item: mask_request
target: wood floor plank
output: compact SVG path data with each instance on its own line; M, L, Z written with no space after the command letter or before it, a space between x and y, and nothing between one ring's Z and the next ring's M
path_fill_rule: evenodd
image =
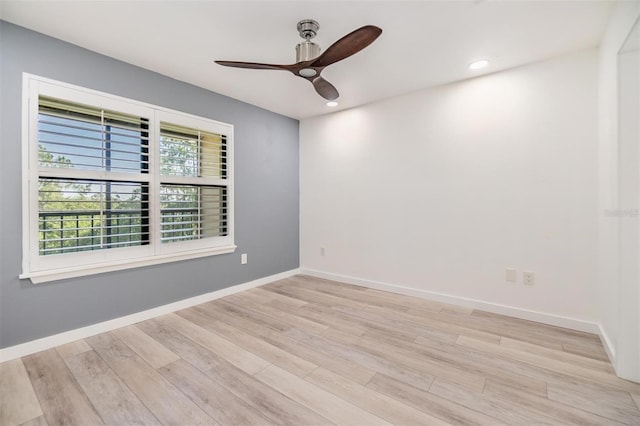
M48 426L48 424L44 416L44 415L37 417L26 422L20 424L20 426Z
M609 358L604 348L601 343L573 341L563 342L562 346L564 351L570 353L598 360L605 362L610 362Z
M329 420L286 396L278 391L230 364L226 363L206 374L215 381L222 384L231 392L251 406L262 415L267 417L275 424L280 424L296 426L305 425L328 425L332 424Z
M426 323L430 329L434 329L442 332L446 332L452 334L465 336L494 343L499 343L501 337L499 334L487 332L466 326L450 323L441 318L436 315L435 316L430 312L424 313L411 309L406 314L415 317L415 321L422 321ZM420 333L419 337L428 338L429 334Z
M612 374L600 371L596 371L566 362L553 360L528 352L510 348L499 345L484 342L462 336L459 336L457 343L460 345L473 347L494 355L518 360L546 369L587 379L597 383L604 383L617 389L628 392L632 392L640 390L640 384L636 384L621 379Z
M264 288L258 287L249 291L252 293L258 295L262 298L266 298L270 301L277 301L277 302L296 307L305 306L307 302L275 293L266 291Z
M295 339L312 347L320 353L328 357L337 357L343 359L352 360L358 364L373 371L382 372L390 376L406 382L418 387L427 389L433 380L433 376L410 366L403 365L399 366L392 360L388 359L380 352L374 353L366 348L355 345L353 340L350 336L334 330L328 330L321 336L309 334L295 328L290 330L285 334ZM337 335L341 338L332 338Z
M405 311L412 308L426 310L432 312L439 312L444 309L448 311L469 314L473 309L443 303L417 297L413 297L371 288L356 286L304 275L299 275L291 278L295 283L304 285L308 288L359 301L363 300L370 304L377 304L382 307L388 307L394 310L401 311Z
M179 360L157 370L178 388L204 411L222 425L257 425L269 423L269 419L263 416L256 410L237 396L229 391L221 384L207 376L184 360Z
M485 380L484 376L468 369L435 359L431 357L424 357L409 350L403 348L397 345L391 345L382 340L372 339L368 337L364 336L354 340L348 336L332 331L324 332L325 335L331 335L334 339L342 341L344 343L350 342L351 346L365 350L371 353L403 367L407 369L414 370L425 374L432 378L438 377L445 378L452 382L460 384L472 390L481 391L484 385ZM404 380L403 381L416 387L415 383ZM389 376L385 371L377 370L384 373ZM399 377L390 376L398 379L403 380Z
M237 296L241 297L245 300L247 300L260 305L264 304L271 301L275 300L275 297L270 296L274 293L262 292L256 292L260 289L259 287L244 291L239 293L235 293L229 296L225 296L225 300L230 300L226 298L233 296Z
M298 309L304 315L308 314L330 318L333 323L329 327L355 335L361 335L370 330L379 331L390 331L389 327L380 326L376 323L372 323L357 316L342 313L338 311L334 311L330 305L324 305L311 302L306 305ZM404 331L398 334L408 339L412 339L416 337L416 333Z
M160 423L124 383L92 349L65 358L66 364L105 423L113 426L134 424L147 425L160 425Z
M215 321L203 327L209 330L214 331L238 345L262 358L267 361L284 369L298 376L303 377L318 367L318 366L276 346L261 339L257 339L253 336L237 328L220 321Z
M491 322L512 328L518 329L532 333L545 334L543 335L570 341L576 339L583 342L588 340L598 344L600 341L599 337L595 334L560 327L508 316L500 314L479 310L475 310L472 314L473 319L485 319Z
M394 424L413 425L422 425L443 426L449 424L436 417L431 416L427 413L417 410L396 400L350 380L323 368L318 368L304 379L360 407L381 418Z
M334 295L366 302L367 304L389 309L400 311L407 311L408 309L425 310L431 312L439 312L443 311L448 312L460 313L468 315L473 312L473 308L458 306L434 301L421 298L392 293L375 289L348 285L336 286L334 282L326 280L319 280L312 277L298 276L292 278L300 280L304 279L308 283L308 287L317 291L326 292Z
M394 334L407 340L414 340L419 334L422 329L417 329L409 324L396 322L390 323L387 320L380 312L372 313L367 311L337 306L339 307L319 304L313 302L301 309L315 309L325 312L325 314L353 323L366 327L367 330L378 331L386 333ZM394 313L394 318L399 313Z
M104 424L102 420L66 365L63 360L55 349L50 349L23 358L24 364L41 406L44 415L48 424L53 425L65 424L76 425L100 425Z
M463 335L467 335L489 341L497 340L498 335L478 330L473 327L459 325L460 321L457 323L446 322L439 318L446 319L445 315L452 314L456 318L469 316L465 313L462 314L454 309L445 306L436 312L432 310L427 310L415 308L411 308L405 312L398 313L395 317L409 323L414 327L421 327L416 330L419 335L428 336L428 333L436 330L453 334Z
M389 298L379 297L377 293L372 292L368 292L365 288L353 286L344 286L336 285L329 281L303 277L293 277L296 283L299 287L310 291L328 295L333 302L335 297L343 299L346 303L350 303L355 300L366 304L370 306L374 306L393 311L405 311L409 308L403 303L401 299L397 297L393 298Z
M269 362L290 370L294 374L304 376L317 367L317 365L307 361L264 340L258 339L254 336L233 325L194 311L185 311L183 317L197 324L201 327L212 332L216 333L252 353Z
M421 389L416 388L379 373L367 384L367 387L379 392L438 418L450 424L463 426L470 425L506 425L500 419L486 415L463 406L457 404Z
M503 336L536 344L554 349L562 350L562 338L569 337L567 334L555 333L547 333L536 327L537 323L485 312L475 310L471 315L467 315L449 312L440 312L433 319L484 332ZM425 312L424 316L428 318L434 315ZM560 329L556 327L550 330Z
M391 352L396 349L401 349L410 354L414 354L415 358L421 360L425 359L441 363L438 365L453 366L458 370L433 368L433 374L454 383L460 383L472 390L480 390L484 383L483 378L490 377L504 383L512 383L520 388L524 388L546 397L546 382L536 378L528 377L516 369L511 371L505 368L505 363L490 359L481 359L455 345L447 344L416 338L417 343L400 340L394 341L383 336L383 338L374 335L372 339L366 339L370 336L365 335L364 342L385 352ZM475 377L475 380L461 382L461 372L464 381ZM392 343L393 347L387 344Z
M115 330L113 334L122 341L154 368L159 368L179 359L179 356L174 353L148 335L141 331L133 325Z
M422 348L418 348L413 345L404 343L401 345L423 357L433 357L437 359L445 359L457 365L465 367L486 378L490 378L506 385L511 385L545 397L547 396L547 376L530 374L530 369L527 369L528 365L498 358L485 356L484 354L472 351L467 348L455 344L449 345L434 344L430 340L419 337L415 343Z
M276 324L272 324L268 322L261 321L260 318L255 318L241 310L236 305L230 304L224 304L206 303L185 310L176 312L175 314L183 317L195 323L201 325L195 319L206 322L215 321L222 321L242 329L242 325L248 325L256 323L262 328L267 328L277 333L280 333L291 328L291 324L283 328L280 323ZM194 319L187 318L191 315Z
M105 333L86 339L87 342L145 405L162 424L171 425L204 425L217 424L214 420L204 412L188 398L120 340L110 333Z
M636 405L638 410L640 410L640 394L637 394L631 393L631 396L634 401Z
M57 351L63 359L80 353L85 352L92 350L90 346L86 342L84 339L76 341L56 347Z
M640 414L633 400L632 396L628 392L605 390L596 386L572 385L568 383L563 385L553 384L548 384L548 398L579 409L613 420L626 424L640 424Z
M296 292L301 298L308 298L313 301L321 301L325 304L329 303L332 306L338 306L348 308L356 308L360 310L372 309L376 312L376 308L391 312L403 312L407 310L408 306L397 299L390 299L378 297L375 293L371 293L358 287L346 286L339 286L328 284L330 282L315 282L315 280L306 280L293 277L297 285L285 288L284 291L289 291Z
M168 325L181 333L193 341L201 345L249 374L253 374L263 369L270 363L224 338L217 334L207 330L175 314L170 314L155 319Z
M304 344L258 322L253 321L244 316L238 316L226 311L203 305L176 313L184 318L205 328L212 321L221 321L237 328L257 338L265 341L283 350L291 353L298 357L314 364L319 365L343 375L363 384L369 381L376 371L361 366L350 360L330 358L318 353L315 349Z
M295 327L313 332L319 333L325 330L327 326L321 323L305 318L297 317L288 312L274 308L267 304L258 304L245 298L241 294L227 297L224 300L237 305L245 309L249 309L258 313L270 316L288 324L295 324Z
M254 321L258 321L262 324L271 328L279 332L285 332L294 326L287 321L253 310L244 308L243 306L225 301L224 299L219 299L204 305L205 306L209 306L213 309L223 309L230 314Z
M0 424L7 426L15 426L36 418L40 417L43 413L24 365L21 359L15 359L0 364Z
M331 306L331 312L337 312L347 315L356 315L366 321L366 323L371 328L372 324L376 325L379 331L404 336L410 339L413 339L420 335L427 336L436 331L447 332L458 335L467 335L484 339L490 341L499 341L499 336L494 334L436 320L438 313L433 311L429 311L421 316L419 311L410 309L406 311L394 311L391 316L389 311L377 306L368 306L364 308L358 306L348 307L348 301L345 301L346 306Z
M440 330L434 327L435 328L428 328L422 331L420 335L413 341L418 343L423 342L437 342L449 345L455 344L456 339L457 341L458 334L454 333L449 330Z
M603 417L592 414L552 400L518 390L511 387L506 387L489 379L485 386L484 393L493 398L500 399L507 401L513 405L515 409L525 409L535 411L543 415L549 416L556 420L558 424L582 426L591 425L608 426L623 424Z
M411 309L421 310L433 312L439 312L443 311L463 313L468 314L472 312L472 309L465 307L453 305L425 298L409 296L376 289L370 288L365 288L368 293L376 294L379 297L387 298L390 300L396 300Z
M159 342L170 350L202 372L206 372L217 367L220 363L220 357L202 346L196 343L176 330L156 319L153 319L136 325L139 329Z
M500 343L502 346L511 348L526 352L532 353L551 360L555 360L573 364L594 370L602 371L611 374L615 373L610 363L601 361L586 357L566 352L563 350L557 350L505 337L502 337Z
M305 318L325 325L329 328L333 328L351 334L360 336L367 331L366 327L351 323L332 316L309 309L300 309L300 307L295 307L277 300L273 300L266 303L270 307L288 312L296 317ZM309 305L306 302L305 305Z
M413 297L399 294L371 288L367 288L365 292L390 301L396 301L404 305L409 309L414 309L432 312L440 312L444 307L448 307L452 306L437 301L425 299L426 298Z
M441 379L436 379L429 390L429 392L455 403L474 410L500 419L511 425L520 425L527 426L532 424L539 425L555 425L558 423L553 419L537 412L523 408L514 411L512 404L506 401L500 399L488 397L486 394L470 391L462 387L445 381Z
M500 377L500 375L491 374L491 370L486 371L487 377L500 382L506 386L511 386L515 389L525 389L529 392L546 397L546 383L570 383L579 386L587 386L595 384L591 380L554 371L504 356L498 356L483 350L485 344L474 344L470 345L457 345L449 350L453 357L461 361L465 359L484 371L487 367L492 369L499 368L512 377ZM595 383L596 385L606 389L619 390L614 386L601 383Z
M327 312L334 313L340 313L348 317L357 317L365 321L365 324L371 329L385 333L388 333L403 337L409 340L413 340L424 332L429 332L431 328L422 323L409 319L401 312L394 312L392 317L383 308L372 307L365 310L347 308L345 307L333 307Z
M383 341L383 342L400 347L406 347L407 345L419 348L425 347L434 348L439 348L443 350L447 350L453 346L457 340L458 335L453 335L446 333L442 333L437 331L433 332L433 337L419 336L414 339L409 339L390 333L376 330L374 331L368 331L360 337Z
M265 286L263 289L287 296L300 299L310 303L317 303L327 306L366 311L368 308L372 308L372 306L357 300L348 300L342 297L335 296L325 293L315 291L299 286L293 286L279 287L275 288L270 286Z
M391 425L388 422L318 387L273 365L256 374L255 377L271 387L295 401L316 412L322 416L339 425L355 425L359 424L374 425Z

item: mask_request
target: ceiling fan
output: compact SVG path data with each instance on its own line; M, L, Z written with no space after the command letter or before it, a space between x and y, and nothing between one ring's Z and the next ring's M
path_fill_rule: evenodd
M382 33L381 29L372 25L363 26L344 36L329 47L324 53L320 54L321 50L319 45L311 41L316 35L320 25L315 20L307 19L300 21L297 25L298 32L304 41L296 45L296 63L289 65L268 64L248 62L215 60L217 64L230 67L254 69L279 70L285 70L312 83L317 93L324 98L331 101L339 98L339 93L335 87L320 75L325 67L351 56L368 46Z

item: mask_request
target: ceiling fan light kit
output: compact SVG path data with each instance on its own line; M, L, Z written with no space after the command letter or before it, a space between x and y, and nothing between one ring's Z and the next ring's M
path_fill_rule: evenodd
M323 69L329 65L352 56L368 46L379 37L382 32L381 28L371 25L364 26L346 35L334 43L323 54L319 45L311 41L316 35L320 27L317 21L310 19L306 19L298 22L297 27L299 34L304 40L296 45L296 63L289 65L268 64L236 61L228 61L216 60L216 64L231 67L251 69L285 70L311 82L318 94L328 101L333 101L339 97L339 93L333 85L320 76Z

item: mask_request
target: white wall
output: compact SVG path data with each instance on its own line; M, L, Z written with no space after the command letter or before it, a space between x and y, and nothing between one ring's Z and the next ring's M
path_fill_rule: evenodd
M591 50L503 72L432 89L301 122L301 268L307 269L481 301L593 323L597 318L595 295L597 224L597 51ZM521 279L524 269L536 272L535 286L524 286ZM506 267L518 269L518 283L505 284Z
M621 181L620 177L637 175L637 161L634 166L627 161L622 163L618 134L618 54L635 22L640 15L640 2L622 2L617 5L612 14L600 46L599 57L599 136L598 149L599 169L598 184L599 194L598 217L598 273L597 296L601 327L616 371L624 377L640 380L640 369L637 365L637 361L640 357L637 348L638 335L632 336L639 330L637 312L640 307L640 302L634 306L624 302L629 302L634 293L637 301L639 291L637 278L633 284L629 278L629 274L621 277L620 270L628 271L631 266L628 261L634 261L629 254L629 241L621 238L620 232L627 232L633 221L637 222L638 218L625 214L629 209L629 202L638 195L630 197L622 192L638 189L638 182ZM621 360L618 354L620 347L625 352ZM627 344L635 341L635 350ZM629 366L635 360L636 368ZM638 261L636 252L635 261L636 269ZM621 286L621 281L626 284Z

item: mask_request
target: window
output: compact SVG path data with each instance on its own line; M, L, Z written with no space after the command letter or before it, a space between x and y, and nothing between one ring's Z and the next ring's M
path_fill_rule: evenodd
M149 244L149 123L148 119L39 96L37 117L38 187L38 254L42 256ZM119 179L116 173L126 173L126 180Z
M227 176L227 165L226 156L227 142L225 136L179 126L161 121L160 128L160 166L161 240L164 244L213 236L223 236L227 234L226 208L227 200L227 188L216 184Z
M37 282L230 252L234 251L232 219L232 126L225 124L25 74L24 131L24 253L22 277Z

